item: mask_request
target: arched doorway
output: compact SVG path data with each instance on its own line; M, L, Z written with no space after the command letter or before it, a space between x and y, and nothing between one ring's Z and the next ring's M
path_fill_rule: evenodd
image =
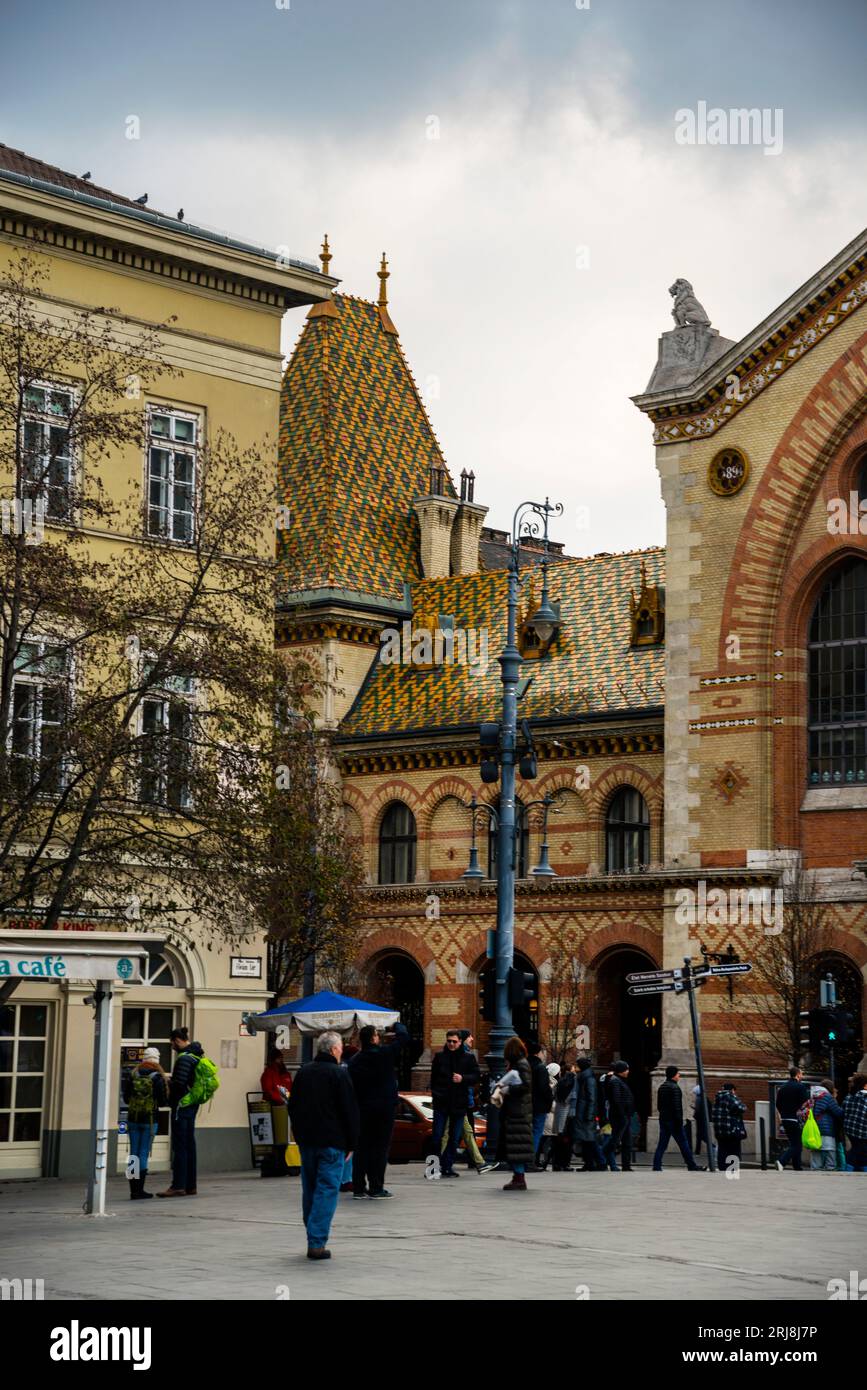
M863 1019L862 1015L863 983L861 972L855 963L838 952L823 952L811 962L809 1008L817 1007L820 1003L820 982L830 975L836 987L837 1009L852 1015L853 1025L852 1037L844 1044L837 1045L834 1056L834 1078L839 1086L844 1086L849 1076L856 1070L863 1052ZM813 1058L813 1066L830 1070L830 1056L826 1055Z
M401 1020L410 1034L411 1045L402 1051L398 1074L401 1089L410 1090L412 1069L424 1050L424 994L425 984L423 972L411 957L401 952L392 952L380 957L370 968L367 995L369 1001L399 1011Z
M514 968L533 976L533 997L523 1005L513 1007L512 1016L512 1025L516 1034L526 1043L538 1039L539 1025L539 980L538 973L531 960L520 951L514 951ZM496 984L495 979L495 963L489 960L479 974L479 992L477 1005L479 1012L479 1035L486 1038L494 1017ZM484 1012L482 1012L482 1000L484 1000Z
M591 1048L597 1064L607 1065L620 1058L630 1064L629 1084L635 1097L643 1132L651 1107L651 1074L660 1059L662 1048L662 1017L661 996L652 995L632 997L628 992L627 974L656 968L656 964L647 953L630 946L621 946L608 952L597 962L591 1026Z

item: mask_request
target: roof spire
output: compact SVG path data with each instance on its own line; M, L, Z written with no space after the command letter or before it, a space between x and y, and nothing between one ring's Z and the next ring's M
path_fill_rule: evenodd
M323 275L328 275L330 262L332 258L327 233L325 233L320 253L321 267Z
M380 281L380 286L378 303L380 307L385 308L387 304L386 282L389 277L390 273L387 268L386 253L383 250L381 264L378 273L378 277Z
M379 272L377 272L380 283L379 296L377 305L381 324L384 331L397 337L397 331L388 312L386 282L390 274L387 267L386 255L383 251Z

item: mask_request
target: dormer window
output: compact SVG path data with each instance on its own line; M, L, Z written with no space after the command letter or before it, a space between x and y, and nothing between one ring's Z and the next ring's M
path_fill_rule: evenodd
M665 594L663 586L647 584L646 564L642 559L641 568L641 587L638 597L630 590L631 645L636 646L660 645L664 639L665 611Z

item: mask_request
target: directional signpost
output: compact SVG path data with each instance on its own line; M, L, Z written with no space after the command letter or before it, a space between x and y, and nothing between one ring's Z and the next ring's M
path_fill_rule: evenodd
M709 1137L711 1133L702 1057L698 1015L695 1002L695 992L709 977L723 977L749 973L753 968L751 963L743 962L704 966L696 971L692 970L691 957L686 957L682 969L657 970L631 973L626 976L629 996L639 996L672 992L688 994L695 1053L697 1077L701 1092L705 1131ZM708 1152L711 1171L716 1171L715 1151L712 1142L708 1138Z

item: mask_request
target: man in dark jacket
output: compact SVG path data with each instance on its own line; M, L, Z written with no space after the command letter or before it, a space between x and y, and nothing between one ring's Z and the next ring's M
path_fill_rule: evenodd
M691 1150L685 1130L683 1118L683 1097L679 1082L680 1073L678 1066L670 1065L666 1067L666 1081L660 1085L657 1095L657 1107L659 1126L659 1141L653 1158L653 1171L662 1171L662 1159L672 1138L674 1139L689 1171L704 1171L696 1162Z
M528 1057L532 1077L531 1095L534 1151L538 1165L539 1152L546 1118L553 1105L553 1095L545 1059L545 1052L540 1042L531 1042L527 1045Z
M331 1225L338 1201L345 1160L356 1147L359 1125L358 1105L348 1070L340 1065L344 1043L337 1032L327 1031L317 1039L315 1059L301 1068L296 1076L288 1102L293 1134L301 1153L302 1213L307 1235L309 1259L324 1260L332 1258L327 1246Z
M462 1136L464 1121L470 1105L470 1091L480 1083L480 1072L478 1063L473 1053L464 1049L458 1029L451 1029L447 1032L444 1050L434 1056L431 1071L431 1086L434 1114L434 1125L432 1139L432 1152L439 1154L443 1135L448 1124L448 1140L441 1159L441 1177L457 1177L454 1168L457 1148Z
M387 1198L393 1195L383 1186L399 1090L396 1069L402 1049L411 1043L407 1029L399 1021L394 1024L394 1039L383 1045L379 1031L373 1024L362 1027L359 1034L360 1050L349 1060L348 1069L359 1108L360 1126L353 1164L353 1185L355 1198Z
M810 1088L803 1080L803 1072L798 1066L789 1069L789 1080L777 1091L776 1106L788 1142L788 1146L777 1161L777 1169L782 1172L790 1158L794 1171L802 1171L802 1157L801 1124L797 1113L810 1097Z
M198 1061L204 1054L200 1043L189 1041L187 1028L177 1028L170 1035L171 1047L177 1054L169 1085L169 1101L171 1121L172 1179L169 1189L157 1194L160 1198L191 1196L197 1193L197 1161L195 1131L195 1122L199 1107L195 1104L181 1106L180 1102L192 1087Z
M636 1108L633 1093L627 1082L629 1067L627 1062L620 1060L615 1062L607 1081L608 1119L611 1126L611 1133L604 1151L604 1155L611 1171L619 1171L616 1161L617 1151L621 1148L623 1171L631 1171L631 1121Z
M736 1095L736 1083L729 1082L724 1084L715 1097L713 1104L711 1118L717 1145L718 1170L723 1172L727 1171L727 1162L729 1158L736 1157L739 1163L741 1155L741 1142L745 1134L743 1118L747 1107Z

